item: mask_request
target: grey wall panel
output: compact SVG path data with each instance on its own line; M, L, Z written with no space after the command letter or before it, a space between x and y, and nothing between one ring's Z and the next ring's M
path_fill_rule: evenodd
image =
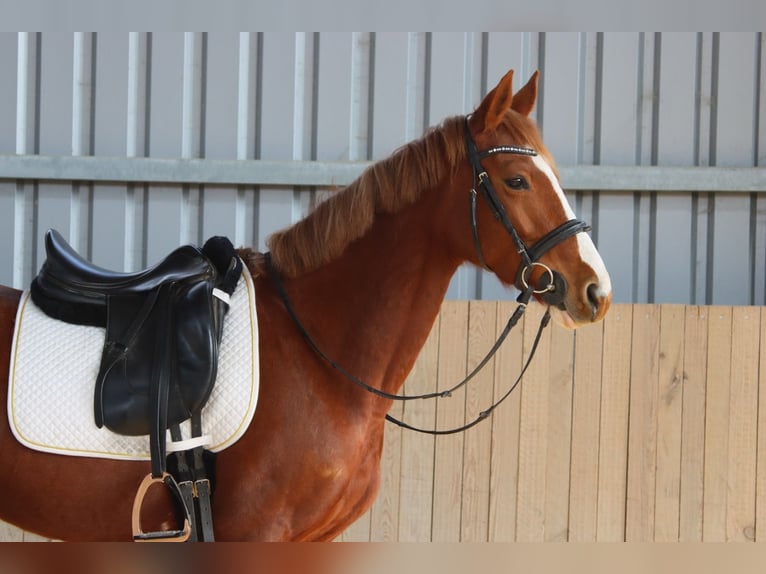
M410 120L407 108L410 90L417 92L417 83L412 86L408 85L409 47L409 38L407 33L375 33L373 102L372 111L372 152L371 157L378 158L386 157L407 140L408 129L417 134L422 133L422 119L419 125L407 125ZM415 93L412 102L419 108L423 108L422 90L420 94ZM414 71L422 76L423 69ZM413 124L418 124L417 120L413 118Z
M202 136L204 157L223 159L237 157L237 127L239 119L238 90L240 37L236 34L224 33L207 33L205 42L206 60L204 77L205 91L205 100L203 104L204 123ZM237 189L229 187L205 186L202 191L202 203L199 217L198 242L202 243L207 238L214 235L231 235L236 223Z
M40 84L39 88L40 108L40 153L55 155L67 155L72 153L73 67L73 53L74 43L72 33L43 33L40 48Z
M659 165L690 165L694 162L695 142L695 96L696 66L688 64L696 61L697 39L694 33L662 34L658 65L659 86L655 88L658 98L655 163ZM692 276L695 266L692 254L692 197L688 194L658 194L655 199L655 220L651 300L672 303L684 303L690 301Z
M756 158L754 131L756 124L755 109L755 74L741 74L739 69L755 71L756 67L756 51L755 38L753 34L721 33L718 46L717 85L715 137L715 164L721 166L753 166ZM749 247L754 240L754 231L751 227L751 203L749 195L719 195L715 199L715 219L713 253L712 292L707 298L713 303L726 303L741 296L743 289L734 278L745 278L746 290L751 268Z
M611 33L603 35L601 50L598 56L601 63L600 83L597 87L600 105L594 155L595 162L601 164L632 165L636 160L637 107L636 103L638 67L638 34L619 34ZM602 194L599 201L599 249L612 277L615 299L619 301L636 299L636 270L637 246L634 242L635 210L634 198L626 194L618 195Z
M128 89L129 37L124 34L99 33L90 39L92 74L88 88L92 93L91 123L89 132L93 145L83 151L83 155L124 156L127 151L128 109ZM81 226L80 236L87 246L92 260L101 266L112 266L117 269L125 269L125 246L126 228L124 186L95 184L88 191L92 203L87 224ZM83 128L88 125L83 120Z
M262 82L263 98L260 129L261 135L261 152L258 157L265 159L292 159L296 149L295 130L300 129L305 143L309 145L314 134L306 132L302 121L296 124L296 100L301 109L305 109L305 98L313 98L312 90L297 89L302 85L296 78L296 67L305 65L307 61L313 61L314 38L312 33L297 45L296 36L280 34L265 33L263 43L263 63ZM265 250L265 239L273 232L292 222L294 218L294 194L284 189L261 187L258 197L259 208L256 247ZM300 80L306 85L311 85L314 80L314 71L309 67L310 81Z
M538 106L542 108L542 133L544 141L559 164L577 164L578 143L581 138L581 126L579 120L579 110L580 102L577 96L577 89L584 71L581 67L579 50L580 38L578 33L544 34L545 73L541 80L542 97ZM520 79L519 85L526 80Z
M268 33L0 34L0 69L7 80L0 88L0 154L82 155L169 158L316 160L336 161L379 159L448 116L470 112L511 66L518 89L536 68L541 70L540 99L534 114L559 166L764 166L766 162L766 69L763 33L285 33ZM24 286L42 258L41 234L47 226L59 227L82 252L104 266L134 269L153 263L178 244L221 233L263 249L265 236L301 217L330 192L323 188L190 183L168 184L70 182L65 179L3 179L0 172L0 239L11 247L0 255L0 281ZM749 193L736 193L721 176L722 192L702 193L649 189L636 178L637 191L611 191L608 178L569 194L579 216L594 223L593 235L613 276L616 301L766 303L766 182ZM507 298L513 296L492 275L469 267L461 268L449 288L449 297Z

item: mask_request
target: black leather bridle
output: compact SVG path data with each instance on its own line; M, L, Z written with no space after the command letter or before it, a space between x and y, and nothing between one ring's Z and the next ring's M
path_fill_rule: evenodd
M479 238L476 211L477 186L480 189L494 218L500 222L510 236L521 259L516 275L515 285L523 295L529 290L529 275L535 266L541 267L544 272L541 281L546 275L549 283L533 287L530 294L539 294L542 300L549 305L562 306L566 292L566 282L560 274L539 261L544 254L564 240L581 232L590 230L590 226L584 221L576 219L569 220L552 230L532 246L528 247L517 232L496 192L487 172L482 165L481 160L494 154L505 153L528 156L537 156L537 151L531 148L518 146L498 146L479 152L471 136L466 117L464 131L467 156L473 171L473 183L470 193L470 212L473 240L479 262L486 270L493 271L484 258Z
M484 258L479 239L476 212L477 181L493 215L503 226L511 237L521 260L516 276L516 285L521 292L517 300L519 304L509 319L502 333L486 355L463 380L447 390L419 395L395 395L373 387L356 377L324 353L296 315L278 272L272 262L270 253L265 254L266 265L278 294L298 330L315 353L343 376L365 390L380 397L392 400L406 401L418 399L445 398L469 382L492 358L522 316L532 295L537 294L549 306L542 319L528 357L516 380L498 400L479 414L476 419L458 427L445 430L417 428L387 414L385 419L403 428L431 435L444 435L465 431L487 418L492 411L507 399L520 382L536 351L543 331L550 321L550 305L562 306L566 291L566 282L560 274L539 262L540 257L566 239L590 228L589 224L577 219L570 220L552 230L529 248L518 234L481 163L481 159L499 153L508 153L531 156L538 155L534 149L516 146L498 146L479 152L470 134L466 117L465 128L465 139L467 156L473 170L473 183L470 193L470 214L473 239L479 261L483 267L491 271ZM529 275L534 266L540 266L548 276L548 285L534 287L530 284Z

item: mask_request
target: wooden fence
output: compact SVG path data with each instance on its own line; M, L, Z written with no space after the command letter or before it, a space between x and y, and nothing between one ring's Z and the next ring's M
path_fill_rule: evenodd
M458 541L766 541L766 360L766 310L755 307L713 307L627 304L614 306L603 323L572 332L556 327L549 329L519 390L488 420L464 434L433 438L389 427L383 457L381 491L373 508L342 536L342 540ZM406 387L412 392L456 382L491 344L513 308L512 302L447 302ZM435 404L409 403L394 410L412 424L448 427L472 418L511 384L532 342L542 310L532 306L526 316L523 331L516 332L467 392Z
M465 433L435 438L390 426L387 431L380 492L375 505L340 538L346 541L766 541L766 360L766 309L751 307L719 307L615 304L603 323L572 332L554 326L545 331L537 355L520 386L492 417ZM447 301L404 389L411 393L446 387L460 379L487 351L515 306L512 302ZM472 418L508 389L532 343L543 309L532 305L523 322L468 389L438 403L421 401L395 406L392 413L417 426L449 428ZM0 531L0 538L11 540L35 538L10 528Z

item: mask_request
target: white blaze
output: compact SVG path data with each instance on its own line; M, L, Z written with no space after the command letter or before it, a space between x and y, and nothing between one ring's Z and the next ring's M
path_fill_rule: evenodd
M601 296L605 296L611 293L611 281L605 265L590 236L585 233L579 233L575 235L578 245L578 249L581 259L591 267L596 274L598 283L597 285L598 289L597 295ZM566 215L568 219L575 219L576 217L551 167L540 154L531 157L537 168L547 176L560 201Z

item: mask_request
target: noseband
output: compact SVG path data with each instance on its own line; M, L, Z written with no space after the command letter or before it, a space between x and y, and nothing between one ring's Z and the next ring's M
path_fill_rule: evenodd
M517 155L534 156L538 155L534 149L520 146L498 146L479 152L468 128L468 119L466 118L464 131L467 156L473 171L473 185L470 191L470 212L473 240L479 262L486 270L493 271L484 258L479 238L476 211L477 186L480 189L492 214L503 226L510 236L521 259L516 275L515 285L521 292L520 301L526 296L525 304L533 293L539 294L545 303L556 306L562 306L566 291L566 282L560 274L539 261L544 254L566 239L580 232L590 230L590 226L582 220L572 219L555 228L530 247L525 244L510 219L492 184L487 172L481 164L482 159L498 153L508 153ZM544 273L537 287L529 285L529 277L534 267L541 267ZM547 273L547 284L542 283Z

